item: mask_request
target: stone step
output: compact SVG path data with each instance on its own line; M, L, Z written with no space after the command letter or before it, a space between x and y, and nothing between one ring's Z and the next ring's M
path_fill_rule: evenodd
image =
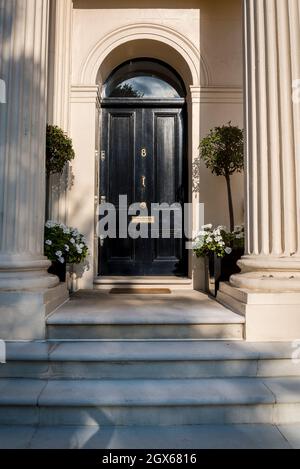
M271 377L300 376L300 367L291 359L294 349L292 343L251 343L235 341L228 342L222 341L147 341L72 341L50 342L15 342L7 343L7 363L0 366L0 377L8 378L13 377L60 379L152 379L240 377Z
M163 380L60 380L0 379L0 424L47 425L94 425L98 426L131 425L176 425L242 423L265 423L280 424L300 422L300 378L234 378L225 379Z
M171 324L162 323L146 324L133 323L129 324L104 324L100 323L67 324L51 322L47 327L47 337L50 339L95 339L131 339L135 340L140 339L193 339L212 340L216 339L225 340L242 340L244 331L244 323L223 323Z
M149 277L133 276L130 277L126 276L103 276L94 278L94 290L109 290L112 288L137 287L149 288L150 289L156 287L165 288L169 288L172 290L190 290L193 288L192 283L192 279L186 277L164 276L153 276Z
M180 291L165 295L112 295L106 292L80 291L73 296L70 301L57 310L47 318L47 331L49 339L218 339L243 340L245 318L225 308L205 295L194 291Z

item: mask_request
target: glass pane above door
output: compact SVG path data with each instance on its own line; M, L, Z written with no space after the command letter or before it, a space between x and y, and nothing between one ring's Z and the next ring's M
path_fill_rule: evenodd
M150 76L138 76L123 81L115 86L107 97L151 98L180 98L178 92L168 83L164 81L159 78Z

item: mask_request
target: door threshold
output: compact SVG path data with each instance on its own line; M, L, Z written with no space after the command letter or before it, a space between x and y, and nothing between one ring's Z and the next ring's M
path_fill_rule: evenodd
M94 289L106 289L116 287L127 287L142 286L146 287L161 286L167 286L180 289L188 288L192 288L192 279L187 277L165 276L103 276L99 276L94 279Z

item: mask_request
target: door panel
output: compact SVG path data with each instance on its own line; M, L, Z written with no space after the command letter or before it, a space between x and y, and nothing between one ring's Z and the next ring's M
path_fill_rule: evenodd
M105 160L101 161L100 172L101 196L105 195L108 202L115 204L117 208L117 216L120 209L118 205L119 194L128 196L128 205L134 202L144 202L147 206L150 216L151 203L166 204L184 203L185 170L183 162L183 111L182 107L173 109L140 107L135 109L104 109L102 121L102 148L105 152ZM183 247L184 239L175 239L174 217L171 213L171 225L167 230L160 220L156 232L156 239L140 239L106 239L100 249L100 268L99 273L103 275L163 275L186 274L186 257ZM149 223L149 234L152 227Z

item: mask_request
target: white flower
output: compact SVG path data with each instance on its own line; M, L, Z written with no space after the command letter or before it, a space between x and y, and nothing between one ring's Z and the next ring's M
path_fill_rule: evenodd
M240 232L244 230L244 226L242 225L236 225L234 229L234 232Z
M225 246L225 242L223 241L221 241L217 244L220 244L218 245L222 247Z
M63 264L65 261L63 257L59 257L58 261Z
M70 239L70 243L75 244L75 240L76 239L72 238Z
M72 235L75 237L77 237L79 235L79 231L77 229L73 229L72 231Z
M204 230L211 230L212 228L212 224L206 224L208 225L203 225L202 228Z
M65 251L68 252L69 252L69 247L66 243L65 245L64 248L65 246Z
M78 254L81 254L82 252L82 250L79 245L76 245L76 249Z
M213 240L211 236L209 236L206 238L206 242L208 243L211 243Z
M220 231L222 231L227 232L228 230L228 229L225 225L221 225L216 228Z
M47 228L52 228L58 225L57 224L57 223L51 220L48 220L45 225Z
M243 239L244 238L244 234L242 233L238 233L240 234L236 234L235 238L236 236L236 239Z
M218 229L217 229L213 231L214 236L220 236L221 234L220 230Z
M225 248L225 253L229 255L230 253L231 255L232 249L233 248L228 247Z
M52 245L52 241L50 240L46 240L45 243L46 244L50 246Z
M63 230L64 234L70 234L70 229L66 227L64 227Z
M216 242L220 242L224 240L223 239L222 236L216 236L215 239Z
M56 256L60 258L62 255L62 251L57 251L55 254Z
M80 243L79 246L81 249L84 248L84 244L82 243Z

